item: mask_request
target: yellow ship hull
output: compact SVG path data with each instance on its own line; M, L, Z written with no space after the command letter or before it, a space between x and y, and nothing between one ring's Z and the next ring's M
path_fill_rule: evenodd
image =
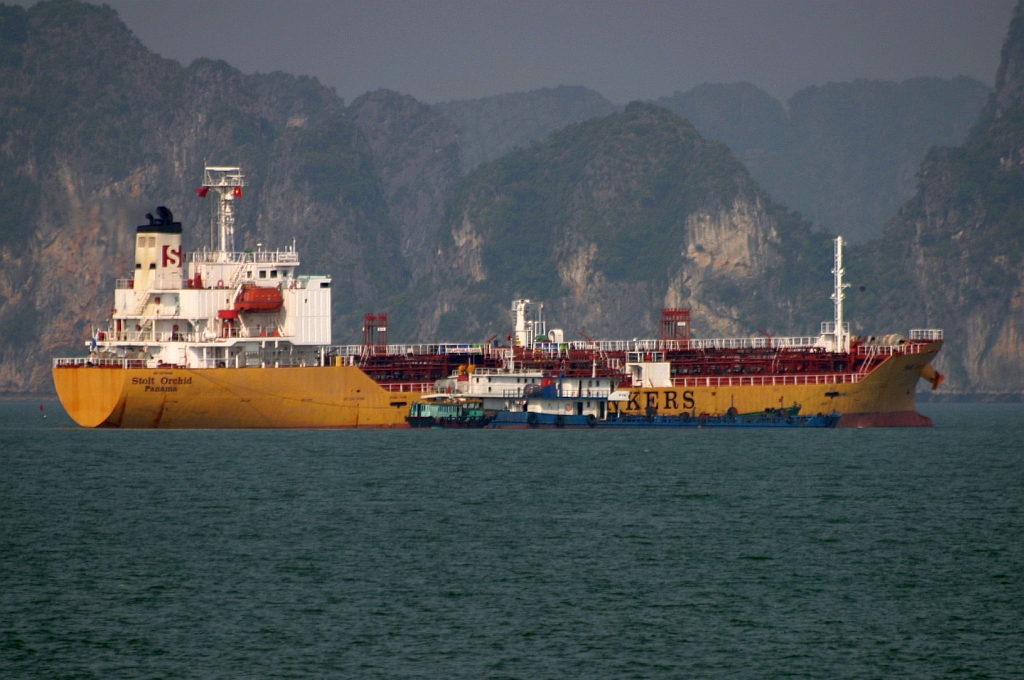
M274 368L183 369L179 368L129 369L111 367L76 366L53 368L55 387L62 405L75 422L84 427L158 428L405 428L410 404L422 395L418 392L390 392L380 387L358 368L349 366Z
M270 368L183 369L179 368L134 369L88 366L60 366L53 369L54 382L61 404L81 427L164 428L405 428L410 405L422 395L418 392L388 392L356 367L349 366ZM642 415L652 405L659 414L725 414L731 407L741 414L800 405L800 414L841 412L840 426L928 426L932 421L916 411L915 392L918 380L931 371L930 362L942 345L936 345L916 354L894 355L865 376L749 376L689 378L672 387L628 390L629 401L608 403L610 410Z
M916 354L894 355L866 375L824 376L785 375L760 377L746 376L680 379L674 387L629 390L629 401L609 403L610 410L636 415L646 414L648 406L653 406L659 415L690 414L724 414L734 407L738 413L760 412L799 405L801 415L840 412L839 427L902 426L931 426L931 420L917 412L915 402L916 385L923 375L935 374L929 363L941 348L937 343Z

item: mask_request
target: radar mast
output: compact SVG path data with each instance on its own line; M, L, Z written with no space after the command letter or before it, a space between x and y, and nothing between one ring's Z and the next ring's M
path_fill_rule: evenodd
M207 191L211 189L217 192L219 198L217 207L216 228L211 235L211 247L215 252L226 253L233 253L235 249L234 240L235 218L234 199L243 197L242 188L245 184L244 177L240 167L214 166L205 166L203 187L199 190L201 196L205 196Z

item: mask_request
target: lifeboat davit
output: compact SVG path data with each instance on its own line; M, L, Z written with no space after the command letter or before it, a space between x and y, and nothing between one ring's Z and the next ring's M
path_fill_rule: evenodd
M260 287L250 284L246 284L239 294L234 304L235 312L258 313L269 313L278 311L283 306L283 295L278 287Z

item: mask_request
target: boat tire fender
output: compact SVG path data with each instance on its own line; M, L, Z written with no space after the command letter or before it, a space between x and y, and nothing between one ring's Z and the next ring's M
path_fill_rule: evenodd
M588 427L592 428L596 427L597 418L593 414L589 414L586 419Z
M560 428L564 428L565 426L565 416L561 415L557 415L559 416L556 416L556 427Z
M527 417L527 425L535 429L538 425L538 417L536 413L529 413Z

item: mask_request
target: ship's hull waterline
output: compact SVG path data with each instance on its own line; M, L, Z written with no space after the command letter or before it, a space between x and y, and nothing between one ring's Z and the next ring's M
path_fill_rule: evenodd
M170 368L136 369L73 366L53 368L53 378L62 405L76 422L85 427L166 428L406 428L409 405L422 396L420 392L390 392L373 381L356 366L194 369ZM916 411L914 394L919 379L940 346L914 354L895 355L857 381L809 384L800 376L780 376L757 380L776 384L748 384L755 379L738 376L727 378L690 379L687 383L672 387L628 389L630 400L609 406L631 414L644 413L652 405L663 415L690 413L722 414L734 407L740 414L800 404L802 414L841 412L840 427L888 426L930 426L932 421Z
M841 413L838 427L925 427L933 425L931 419L917 412L915 402L916 387L923 374L934 373L929 364L942 346L936 345L917 354L895 355L855 382L809 383L814 378L797 375L774 376L761 379L736 376L729 378L710 378L705 381L711 385L699 385L703 380L699 378L691 379L688 385L652 389L634 388L629 390L630 402L620 402L623 411L632 414L644 414L648 405L654 406L660 415L674 415L686 411L692 413L725 414L731 407L741 414L800 405L800 414ZM776 384L741 384L749 381L772 382ZM608 407L613 410L618 408L613 401Z
M262 368L225 368L195 369L173 368L135 369L77 366L53 368L53 378L60 401L74 421L84 427L208 429L256 428L405 428L410 404L422 395L418 392L390 392L380 387L358 368L349 366Z

